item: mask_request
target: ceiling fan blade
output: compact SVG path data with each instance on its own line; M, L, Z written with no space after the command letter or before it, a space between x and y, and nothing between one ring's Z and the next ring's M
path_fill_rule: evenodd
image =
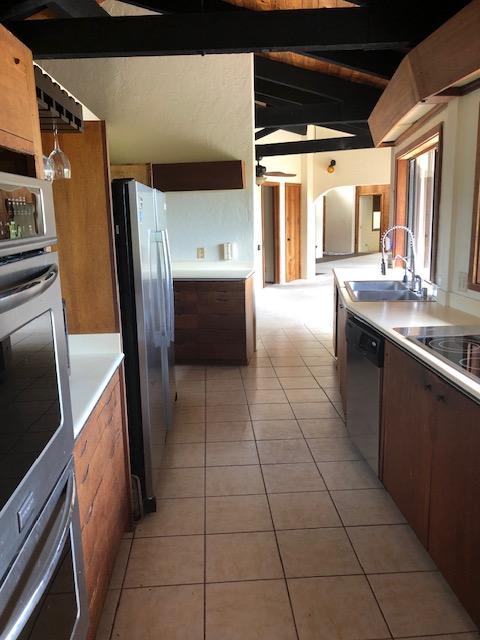
M265 176L276 177L294 177L298 174L291 173L287 173L280 171L268 171L264 173Z

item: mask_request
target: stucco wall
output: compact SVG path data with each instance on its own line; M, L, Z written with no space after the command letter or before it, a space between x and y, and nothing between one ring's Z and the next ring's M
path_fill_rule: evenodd
M152 162L159 163L242 159L246 162L247 185L243 190L177 193L168 195L168 219L174 260L188 261L196 260L196 247L205 247L206 260L216 260L219 256L218 246L225 242L234 242L236 261L252 265L254 258L254 243L253 116L253 55L241 55L160 57L41 61L45 69L107 123L110 157L112 163Z

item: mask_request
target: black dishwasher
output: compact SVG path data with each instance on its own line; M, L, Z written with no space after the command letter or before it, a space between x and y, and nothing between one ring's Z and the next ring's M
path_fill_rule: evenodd
M379 445L382 372L384 356L384 338L378 333L355 317L349 316L346 325L347 357L347 382L346 425L349 435L364 459L374 471L377 476L379 472Z

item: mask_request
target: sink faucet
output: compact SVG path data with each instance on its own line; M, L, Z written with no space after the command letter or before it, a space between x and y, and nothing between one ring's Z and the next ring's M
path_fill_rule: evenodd
M395 230L402 230L406 232L408 236L411 248L411 254L410 267L409 265L407 256L396 255L394 261L398 259L402 260L405 265L405 272L404 279L405 283L408 283L408 271L410 271L412 275L410 289L419 294L422 290L422 281L421 276L415 273L415 263L416 259L415 248L415 242L414 235L410 228L404 225L394 225L386 230L382 236L381 241L382 254L381 265L381 271L382 275L386 275L386 253L385 242L388 235Z

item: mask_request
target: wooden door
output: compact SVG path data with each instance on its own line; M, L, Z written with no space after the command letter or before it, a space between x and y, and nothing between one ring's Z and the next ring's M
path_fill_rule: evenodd
M413 358L390 343L386 341L383 382L382 423L382 443L383 455L381 460L382 478L384 485L423 544L427 547L428 537L428 521L432 448L432 431L434 424L433 374Z
M289 282L300 278L300 262L301 258L300 251L300 237L301 225L300 221L301 211L301 184L285 183L285 198L286 250L285 264L286 268L286 281Z
M476 623L480 623L480 412L480 406L446 383L435 376L433 388L433 399L436 405L435 424L435 435L432 462L429 535L429 551L438 567Z
M262 227L262 252L263 274L263 286L279 283L280 279L279 242L279 210L280 188L279 183L265 182L261 187Z

